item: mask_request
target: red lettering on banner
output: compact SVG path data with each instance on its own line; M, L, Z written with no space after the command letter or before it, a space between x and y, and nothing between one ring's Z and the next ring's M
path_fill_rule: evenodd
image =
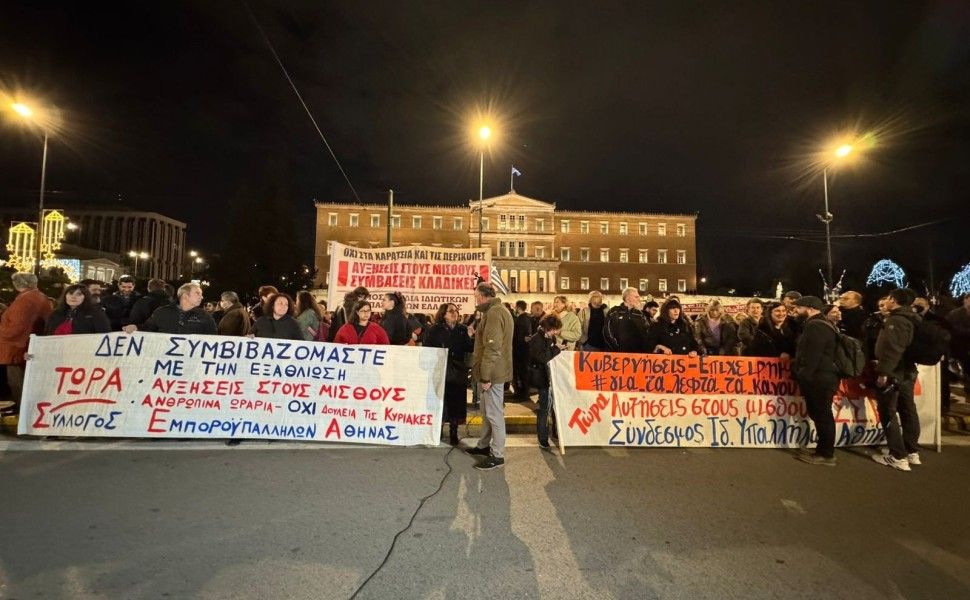
M120 373L120 369L116 368L109 374L104 368L96 367L89 371L85 368L63 367L55 367L54 371L59 374L57 390L57 394L64 393L73 395L90 394L92 387L99 383L103 382L98 393L102 394L110 388L114 388L118 392L122 392L122 385ZM65 389L66 382L75 389Z
M147 431L151 433L166 433L166 429L154 429L156 423L166 423L167 420L158 418L157 415L160 413L167 413L171 410L160 408L154 408L148 426Z
M52 404L49 402L39 402L36 406L38 410L38 415L36 420L32 425L33 428L49 428L49 424L48 424L42 420L46 415L46 408Z
M337 439L340 439L340 429L339 424L336 418L332 418L330 424L325 433L325 437L328 438L330 437L332 433L335 433Z

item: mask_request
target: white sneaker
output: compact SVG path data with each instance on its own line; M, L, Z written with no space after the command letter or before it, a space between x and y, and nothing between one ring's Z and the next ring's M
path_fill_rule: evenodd
M912 453L907 455L907 459L910 465L921 465L921 461L918 453ZM881 454L885 456L889 455L890 453L889 449L885 447L880 449Z
M873 454L872 459L876 462L896 469L902 471L907 472L911 471L910 465L908 459L897 459L888 454L883 455L884 454Z

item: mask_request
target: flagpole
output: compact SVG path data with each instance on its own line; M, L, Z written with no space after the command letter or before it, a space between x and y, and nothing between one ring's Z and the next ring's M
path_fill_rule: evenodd
M510 173L510 193L514 193L514 166L512 166Z

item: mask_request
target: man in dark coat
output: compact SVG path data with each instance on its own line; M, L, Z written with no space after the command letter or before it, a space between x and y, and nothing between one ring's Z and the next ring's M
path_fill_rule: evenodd
M606 317L606 323L604 331L604 340L609 349L618 352L626 352L630 353L647 351L646 347L649 328L647 320L640 308L641 301L638 289L630 287L623 291L621 304L611 309Z
M527 311L528 306L525 301L520 300L515 303L515 315L514 319L512 348L513 356L513 383L516 400L525 401L529 399L529 377L528 373L529 357L529 344L528 339L534 331L531 316Z
M846 291L838 298L838 304L841 314L841 322L846 334L861 341L865 341L865 324L868 316L862 304L863 298L860 293L853 291Z
M127 325L134 325L138 326L144 323L154 312L158 308L172 303L172 298L166 291L166 285L164 281L160 279L149 279L147 286L147 295L140 298L135 302L130 312L128 322L122 328Z
M118 281L118 291L102 300L102 305L110 321L112 331L120 331L123 326L130 323L130 314L135 304L142 296L135 291L135 279L129 275L122 275Z
M835 425L832 405L840 380L835 363L835 352L838 332L825 318L821 311L826 306L819 297L812 296L802 296L793 302L799 317L803 322L802 332L798 339L793 368L793 372L804 398L809 415L815 424L818 439L815 454L801 453L798 459L811 464L834 466Z
M920 425L914 396L917 368L914 362L906 356L906 351L912 342L916 328L922 320L911 308L916 294L908 288L891 290L886 302L889 313L875 343L877 401L880 420L884 430L889 454L877 453L872 456L875 461L902 471L911 471L911 465L919 465L918 442L920 431Z
M140 326L130 324L122 329L127 333L132 333L137 330L173 334L198 334L217 335L217 327L211 316L200 306L203 299L203 294L200 286L195 283L185 283L177 291L178 303L162 306L155 310L149 318Z

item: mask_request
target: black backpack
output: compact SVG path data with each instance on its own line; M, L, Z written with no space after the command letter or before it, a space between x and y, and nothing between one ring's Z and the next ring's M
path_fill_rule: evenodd
M866 368L867 360L862 343L857 339L843 333L830 323L826 321L836 334L836 340L834 356L834 364L840 378L852 378L860 376Z
M950 334L936 321L921 319L914 326L913 339L903 355L905 359L920 365L932 366L939 363L948 350L950 341Z

